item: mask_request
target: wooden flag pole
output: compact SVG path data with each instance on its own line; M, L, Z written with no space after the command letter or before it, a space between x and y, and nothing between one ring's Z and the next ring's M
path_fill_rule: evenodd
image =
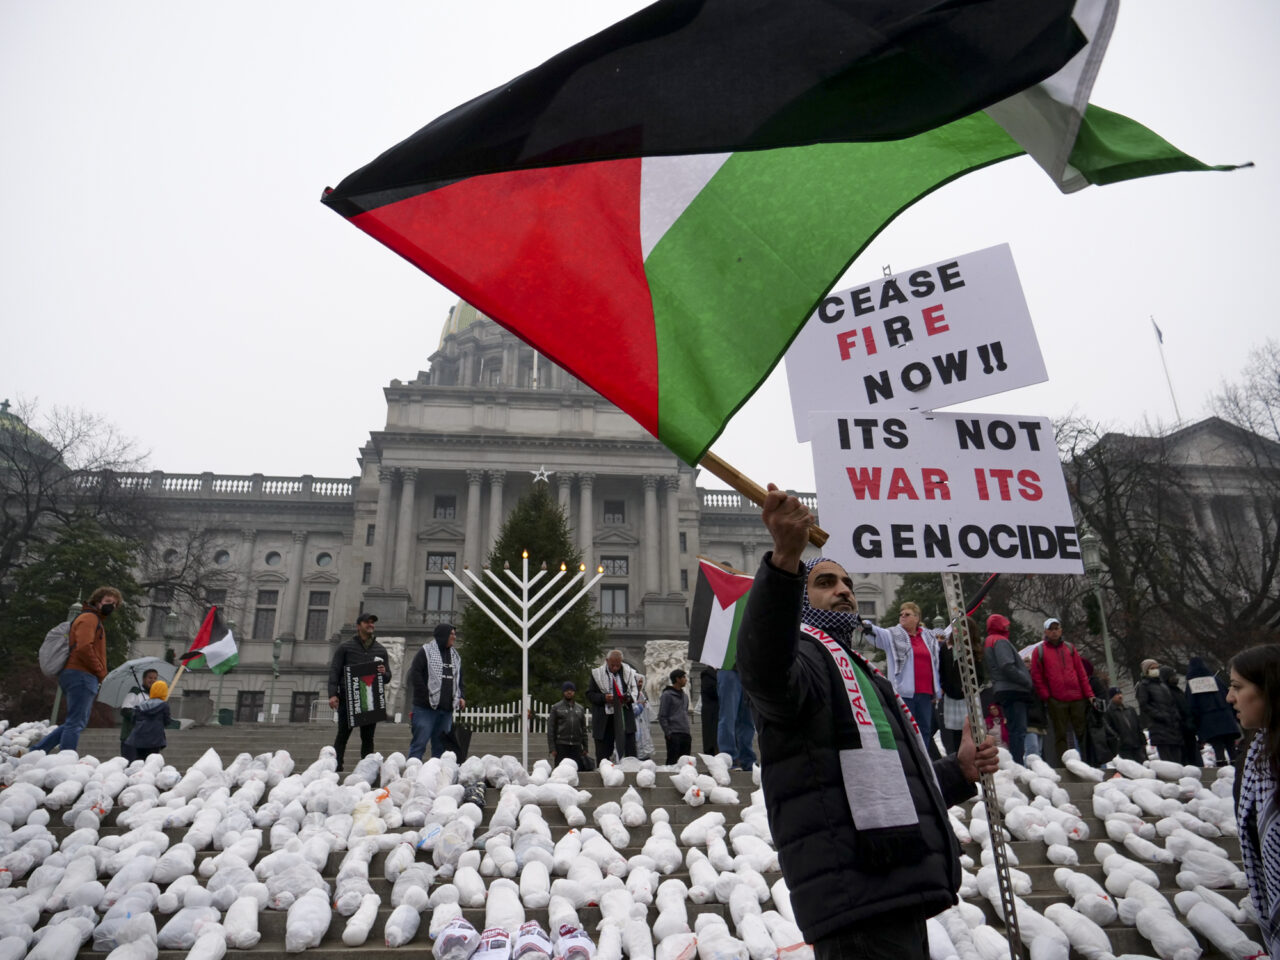
M715 476L727 483L736 491L746 497L758 506L762 506L768 492L762 487L714 454L708 451L703 456L699 464ZM808 536L809 542L816 547L822 547L827 541L829 537L826 531L816 525L809 527Z
M169 693L166 699L171 698L178 684L186 669L186 664L182 663L179 667L172 680L169 685Z

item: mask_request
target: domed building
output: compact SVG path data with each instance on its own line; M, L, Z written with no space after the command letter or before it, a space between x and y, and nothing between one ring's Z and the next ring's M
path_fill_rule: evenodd
M211 547L205 594L228 609L240 644L240 666L227 676L220 706L249 721L279 705L280 719L304 720L327 713L327 669L334 645L350 634L361 611L377 614L379 638L405 666L437 622L459 620L463 600L443 570L482 566L515 502L535 482L548 481L589 568L603 567L605 573L591 594L613 644L639 666L653 641L687 641L689 609L700 555L752 572L769 545L757 508L738 494L698 487L698 470L688 467L618 408L463 301L451 308L426 370L386 385L387 420L358 452L359 475L342 478L149 474L145 481L151 494L162 499L175 531L205 526ZM865 614L878 617L893 594L897 577L861 574L856 593ZM147 627L149 653L162 653L169 598L156 596ZM200 696L208 674L184 677L185 696ZM198 611L178 610L189 638ZM393 710L408 711L403 689L393 689Z

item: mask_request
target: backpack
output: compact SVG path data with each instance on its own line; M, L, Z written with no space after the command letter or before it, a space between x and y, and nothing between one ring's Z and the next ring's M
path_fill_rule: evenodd
M65 667L69 657L70 649L69 636L71 621L67 620L49 630L38 651L38 660L41 671L46 677L57 677Z

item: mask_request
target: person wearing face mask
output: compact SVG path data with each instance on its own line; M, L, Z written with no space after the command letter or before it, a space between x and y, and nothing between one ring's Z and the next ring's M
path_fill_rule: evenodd
M1151 744L1157 748L1160 759L1183 763L1183 720L1173 693L1166 682L1161 677L1159 661L1147 659L1140 664L1141 677L1136 687L1140 713Z
M66 664L58 677L58 682L67 700L67 712L63 723L49 732L33 749L48 751L56 749L77 751L80 733L86 726L102 679L106 676L106 638L104 622L123 602L122 594L115 587L103 586L93 592L81 613L71 625L68 638L69 654Z

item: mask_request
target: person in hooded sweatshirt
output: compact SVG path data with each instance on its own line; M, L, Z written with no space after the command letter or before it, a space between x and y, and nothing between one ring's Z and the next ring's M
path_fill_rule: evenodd
M157 680L150 686L149 699L133 708L133 727L126 741L137 759L144 759L154 753L162 753L167 746L166 728L171 719L170 707L167 702L168 686L164 680Z
M1236 744L1241 735L1233 709L1226 699L1227 685L1209 669L1201 657L1191 657L1186 674L1186 696L1199 741L1208 743L1214 748L1216 764L1221 766L1235 762Z
M461 659L455 648L456 632L452 624L440 623L433 630L433 640L420 648L411 663L409 673L413 691L413 706L411 714L412 739L408 758L423 757L429 740L433 757L440 757L445 751L445 735L452 730L454 712L465 708L466 702L463 695Z
M1009 735L1009 749L1014 761L1020 764L1024 762L1027 727L1027 706L1034 698L1034 685L1030 669L1009 640L1009 619L999 614L992 614L988 617L984 661L991 679L995 702L1001 707Z

